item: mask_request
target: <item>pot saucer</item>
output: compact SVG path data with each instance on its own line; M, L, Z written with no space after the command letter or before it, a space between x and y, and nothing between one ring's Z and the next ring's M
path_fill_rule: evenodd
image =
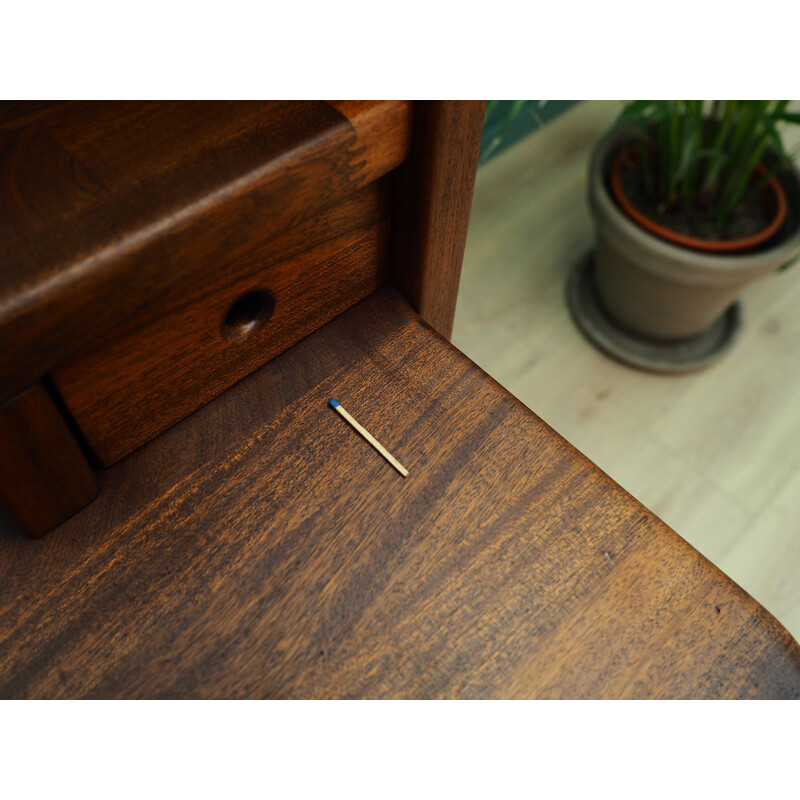
M588 340L603 352L622 363L642 369L662 373L681 373L700 369L709 365L726 353L738 337L742 322L741 302L736 300L708 329L693 337L676 342L661 342L643 337L621 327L610 318L601 306L594 285L594 253L591 251L572 268L566 287L566 300L575 323Z

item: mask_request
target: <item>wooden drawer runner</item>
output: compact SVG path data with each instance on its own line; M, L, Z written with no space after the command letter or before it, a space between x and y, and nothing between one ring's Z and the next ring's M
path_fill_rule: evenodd
M53 373L54 383L72 415L104 467L112 464L222 393L225 389L374 291L387 280L389 238L388 183L380 182L363 190L364 197L358 200L361 224L354 228L351 214L332 226L321 219L314 233L343 226L352 228L276 264L274 253L286 254L286 242L272 241L222 269L208 287L211 291L107 344ZM328 213L341 219L340 208Z

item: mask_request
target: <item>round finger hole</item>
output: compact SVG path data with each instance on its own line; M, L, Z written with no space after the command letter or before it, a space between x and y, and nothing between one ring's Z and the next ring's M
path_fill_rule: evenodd
M229 338L242 338L249 335L262 326L271 315L274 309L275 301L274 295L270 291L262 289L248 292L240 297L231 305L224 318L223 325L223 333Z

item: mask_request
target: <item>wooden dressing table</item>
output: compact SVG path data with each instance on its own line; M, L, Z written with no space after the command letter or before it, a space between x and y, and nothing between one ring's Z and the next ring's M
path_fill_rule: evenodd
M382 101L282 102L2 103L0 112L0 482L0 696L165 698L800 697L800 647L768 612L449 343L483 120L483 103ZM333 395L410 469L404 480L326 406Z

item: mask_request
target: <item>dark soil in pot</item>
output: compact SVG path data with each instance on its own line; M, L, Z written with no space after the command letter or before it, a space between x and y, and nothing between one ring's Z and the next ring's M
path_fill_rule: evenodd
M768 170L762 163L757 166L751 180L751 186L763 183L758 193L748 191L724 221L719 225L716 208L699 206L684 208L679 201L669 204L654 200L645 189L640 165L639 146L633 145L624 149L612 162L609 181L610 192L622 211L647 230L671 243L707 252L746 252L764 245L778 232L785 219L787 206L785 193L776 177L768 178Z
M764 195L748 195L733 210L721 227L717 225L716 213L709 209L695 208L684 210L680 205L669 207L655 204L643 190L641 177L637 168L633 166L624 166L620 175L621 188L632 205L647 217L661 226L684 236L710 241L729 241L747 238L758 234L769 226L774 215L774 204L766 205Z

